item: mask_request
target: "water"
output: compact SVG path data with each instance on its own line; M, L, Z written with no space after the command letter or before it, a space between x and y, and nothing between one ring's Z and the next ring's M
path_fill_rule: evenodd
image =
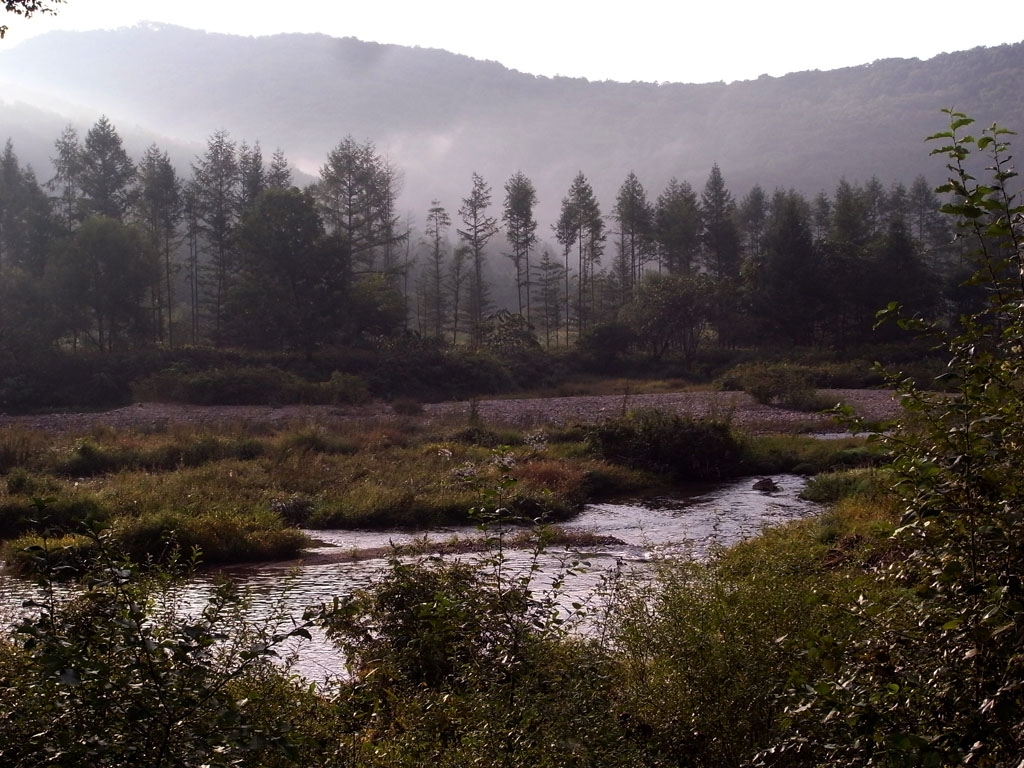
M599 609L599 589L612 574L631 579L650 577L653 563L668 557L706 558L715 547L726 547L776 525L814 513L818 507L797 497L806 480L793 474L772 476L779 490L768 493L753 490L754 477L726 483L691 487L670 496L646 497L625 502L588 505L579 516L558 526L569 532L587 532L614 539L618 542L578 548L554 547L539 554L523 550L507 550L505 566L510 574L527 573L534 565L532 587L541 593L568 569L573 569L558 592L560 604L584 603ZM331 602L334 597L372 584L387 563L387 551L392 546L482 537L485 533L474 527L451 527L416 533L397 531L309 531L322 544L312 550L313 554L375 552L375 557L290 567L275 566L233 567L222 572L238 582L250 595L252 620L274 619L284 629L300 619L305 608ZM312 680L323 680L341 674L343 666L335 648L320 634L314 633L313 640L292 642L284 651L295 654L295 671ZM22 580L0 575L0 614L17 615L21 602L32 594L34 586ZM184 588L184 604L201 607L218 575L203 573ZM449 556L466 559L487 558L487 553Z

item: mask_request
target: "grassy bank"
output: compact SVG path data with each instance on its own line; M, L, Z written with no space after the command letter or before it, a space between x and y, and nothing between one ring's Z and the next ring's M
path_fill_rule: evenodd
M223 425L217 428L172 425L139 432L99 428L85 435L60 435L14 429L0 431L0 536L6 540L5 557L17 567L21 548L39 544L40 535L61 536L104 530L114 545L135 560L162 559L172 550L198 549L208 564L294 557L307 542L300 528L426 528L439 525L471 523L501 508L503 515L523 522L564 520L577 513L585 502L693 480L719 479L745 474L797 471L811 474L828 468L869 463L874 459L857 441L820 441L799 437L740 437L725 422L699 422L654 411L637 411L595 425L518 429L473 419L428 423L415 417L293 425L274 429L251 425Z

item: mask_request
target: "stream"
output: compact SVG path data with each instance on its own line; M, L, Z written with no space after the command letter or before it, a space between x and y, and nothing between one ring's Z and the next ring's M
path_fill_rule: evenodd
M668 558L705 558L717 547L727 547L766 528L815 513L819 507L798 497L807 479L794 475L773 475L777 490L766 492L752 489L756 478L744 478L725 483L687 486L670 495L645 497L619 502L587 505L581 514L558 527L568 532L586 532L617 542L577 548L551 547L538 554L528 550L504 550L505 567L511 573L525 573L536 564L532 584L535 593L550 589L552 582L571 570L557 593L560 606L579 602L599 610L601 589L612 575L627 579L650 579L658 561ZM478 527L437 528L425 532L340 530L313 530L307 532L318 542L311 553L374 551L377 557L294 567L268 565L230 567L220 572L237 581L250 596L252 621L275 619L283 628L299 618L307 606L330 602L334 596L371 584L388 562L384 553L393 545L428 544L486 535ZM285 655L293 655L293 671L312 681L326 680L344 673L338 652L322 635L314 633L311 641L298 640L287 647ZM28 581L0 574L0 618L7 624L22 611L21 603L32 596L36 588ZM182 596L185 605L202 606L218 575L204 572L185 586ZM487 552L447 556L467 559L493 556Z

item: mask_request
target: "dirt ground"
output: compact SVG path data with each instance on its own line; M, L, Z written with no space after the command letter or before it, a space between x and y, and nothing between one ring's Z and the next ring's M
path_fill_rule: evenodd
M765 433L810 431L833 432L843 430L829 416L793 411L761 405L743 392L681 392L648 394L478 400L474 406L482 419L520 426L596 421L632 408L649 407L673 411L699 418L708 417L728 418L738 428L749 433ZM305 422L323 422L395 417L389 405L381 403L359 406L197 406L157 403L139 403L107 411L8 416L0 413L0 428L16 426L32 429L86 434L96 427L108 426L120 429L153 430L175 424L216 425L242 422L276 426ZM894 416L899 410L891 392L883 390L820 390L828 400L852 406L857 413L870 420L883 420ZM424 404L424 418L431 419L470 414L473 405L467 401Z

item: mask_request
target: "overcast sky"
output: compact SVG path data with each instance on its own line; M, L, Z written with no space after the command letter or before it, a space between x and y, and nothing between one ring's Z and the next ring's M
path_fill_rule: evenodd
M10 30L3 47L51 29L88 29L130 26L146 20L234 34L263 35L285 32L316 32L380 42L440 48L482 59L490 59L531 74L577 76L595 80L701 82L740 80L811 69L832 69L893 57L927 58L943 52L1024 40L1024 2L1018 0L993 6L944 0L773 0L620 0L614 3L600 0L307 0L281 3L262 0L66 0L56 17L25 20L3 13Z

